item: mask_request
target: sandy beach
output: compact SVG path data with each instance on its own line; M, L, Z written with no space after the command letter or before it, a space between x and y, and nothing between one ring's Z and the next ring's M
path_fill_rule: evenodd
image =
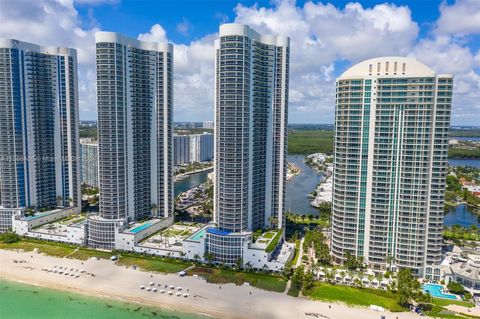
M64 258L57 258L31 252L23 252L0 250L0 277L5 279L33 284L55 289L63 290L143 304L177 311L207 315L217 318L234 319L248 319L253 318L270 319L316 318L311 314L318 314L317 318L338 319L356 318L361 319L378 319L383 315L388 319L398 319L421 318L417 315L412 313L379 313L366 308L348 307L342 304L313 301L302 298L295 298L284 294L266 291L249 286L236 286L232 284L219 285L211 284L200 278L192 277L181 277L176 274L165 275L145 272L115 265L113 261L91 259L86 261ZM67 271L73 268L76 275L80 269L86 270L78 278L41 270L54 267L67 267ZM188 297L164 294L159 293L161 289L168 290L164 285L178 287L182 287L182 293L189 293ZM150 292L140 289L140 284L149 287L149 282L154 282L158 292Z

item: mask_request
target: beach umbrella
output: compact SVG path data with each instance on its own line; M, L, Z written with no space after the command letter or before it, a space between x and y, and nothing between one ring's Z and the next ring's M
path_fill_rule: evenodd
M154 282L151 282L149 283L151 287L152 286L154 285Z
M139 287L140 289L144 289L146 288L142 285L140 285Z

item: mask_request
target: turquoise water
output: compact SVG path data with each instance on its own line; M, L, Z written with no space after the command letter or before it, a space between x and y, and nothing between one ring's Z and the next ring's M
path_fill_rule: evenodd
M432 296L437 298L450 299L456 300L458 299L456 295L445 293L442 292L442 290L443 286L436 284L424 284L423 287L423 291L428 293Z
M131 233L135 233L134 234L139 232L151 226L153 224L148 222L144 224L134 228L130 230Z
M206 230L204 229L201 230L193 235L190 239L195 241L199 241L201 238L205 237Z
M32 216L25 217L26 220L32 220L42 217L51 213L52 212L44 212L42 213L38 213Z
M134 304L107 299L88 297L83 295L55 290L24 284L2 280L0 280L0 318L5 319L83 319L87 318L96 319L146 319L150 318L169 319L205 319L209 317L187 314Z

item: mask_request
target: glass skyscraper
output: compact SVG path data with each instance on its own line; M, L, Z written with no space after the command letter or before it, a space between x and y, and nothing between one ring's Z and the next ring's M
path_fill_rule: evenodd
M15 209L30 209L45 210L60 206L81 207L80 192L78 112L77 66L76 49L41 46L12 39L0 39L0 231L4 231L11 226L11 216Z
M283 228L285 223L286 138L287 130L289 62L289 38L280 36L271 36L261 35L246 25L236 24L225 24L220 27L219 38L216 42L215 77L215 166L214 217L217 228L207 229L207 251L214 255L217 262L232 264L241 257L244 243L251 240L251 232L263 228Z
M98 141L88 138L80 139L81 167L81 183L91 187L99 187L98 176Z
M418 276L423 276L426 267L437 264L441 258L445 182L447 170L448 143L453 79L451 75L438 75L431 69L413 59L398 57L383 57L365 61L353 66L340 76L336 81L335 142L335 154L333 188L333 203L331 252L337 261L344 261L347 253L364 258L365 263L374 269L385 269L391 264L399 268L409 268Z
M153 217L161 218L171 216L173 212L173 120L172 116L173 98L172 86L173 70L173 48L172 44L145 42L128 38L116 33L108 32L97 32L96 39L98 121L99 155L100 216L89 219L89 227L88 244L95 247L112 248L115 224L121 222L131 222L139 219Z

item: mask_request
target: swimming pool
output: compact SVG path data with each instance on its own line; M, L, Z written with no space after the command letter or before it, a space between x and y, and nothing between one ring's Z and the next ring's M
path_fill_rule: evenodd
M190 240L197 241L198 241L205 236L206 231L207 230L203 229L201 230L196 233L191 237L190 236Z
M438 298L448 299L452 299L454 300L458 299L456 295L442 292L443 288L443 286L442 285L434 284L424 284L423 287L423 291L430 294L432 296Z
M136 227L130 230L130 232L135 234L151 226L153 224L148 222L144 224Z

